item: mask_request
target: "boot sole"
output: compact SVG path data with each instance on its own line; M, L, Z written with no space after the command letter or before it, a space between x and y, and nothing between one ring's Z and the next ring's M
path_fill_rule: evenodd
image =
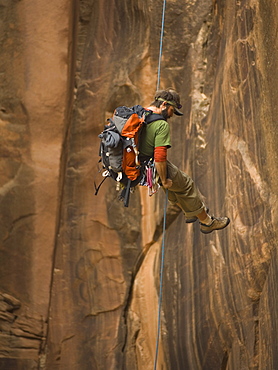
M198 218L196 217L194 218L186 219L186 221L184 222L188 223L192 223L196 222Z

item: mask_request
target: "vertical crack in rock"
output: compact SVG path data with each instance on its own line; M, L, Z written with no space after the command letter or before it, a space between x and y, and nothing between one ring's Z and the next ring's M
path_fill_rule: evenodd
M223 358L220 370L227 370L227 366L229 355L228 357L228 352L225 352Z
M46 367L46 362L47 342L49 339L49 328L50 320L52 315L51 312L53 300L53 287L55 276L59 270L57 269L56 262L58 245L61 243L60 236L62 226L62 217L65 197L64 190L65 192L66 171L69 154L69 146L68 148L70 131L72 123L74 104L76 98L75 93L75 85L77 57L77 38L78 28L79 6L78 2L72 0L71 5L71 9L69 19L68 51L68 87L64 120L64 132L61 157L59 176L59 189L58 196L59 200L57 210L56 219L55 242L53 250L51 279L49 292L48 315L46 319L47 330L46 331L46 337L40 348L39 357L39 365L42 370Z
M124 357L124 368L127 369L131 366L136 366L139 370L141 361L139 357L135 356L135 349L138 345L139 335L141 331L140 322L140 316L132 323L133 328L131 331L130 323L131 325L130 318L132 315L135 319L136 313L132 310L132 306L134 298L133 293L135 289L136 279L138 275L146 257L150 249L161 238L163 231L163 217L156 227L153 236L152 241L145 245L140 253L137 258L132 272L132 277L130 283L129 291L127 295L127 299L125 307L123 312L123 316L126 329L125 339L123 345L122 350ZM175 220L181 212L181 210L178 206L170 204L167 209L166 220L166 231ZM136 321L138 321L138 325L137 330L134 326L136 327Z
M259 369L259 357L260 341L259 322L259 302L255 302L253 305L254 328L254 339L253 358L253 362L250 367L251 368L255 370L255 369Z
M163 231L164 217L163 216L158 224L157 224L150 242L143 246L142 250L138 257L134 267L134 275L136 276L143 262L145 257L152 245L160 239L163 233ZM173 204L169 204L167 208L166 217L166 222L165 229L167 230L173 222L174 222L181 212L181 208L178 206Z

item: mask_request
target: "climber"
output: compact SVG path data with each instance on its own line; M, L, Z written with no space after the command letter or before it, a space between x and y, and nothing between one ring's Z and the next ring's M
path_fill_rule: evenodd
M200 198L198 191L194 184L193 180L186 174L180 170L173 164L167 160L167 149L171 147L170 128L167 121L175 114L182 117L180 99L179 94L174 90L170 88L165 90L157 91L154 100L147 109L151 110L155 114L161 115L164 119L157 120L145 126L140 139L140 148L141 158L145 160L152 157L154 158L155 166L160 179L161 184L164 189L168 189L168 199L172 204L176 204L183 210L187 223L191 223L199 220L201 232L207 234L215 230L223 229L228 225L230 221L228 217L216 217L209 215L208 210Z

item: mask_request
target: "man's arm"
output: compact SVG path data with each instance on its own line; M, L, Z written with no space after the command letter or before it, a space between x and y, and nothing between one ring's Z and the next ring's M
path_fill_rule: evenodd
M167 177L167 161L166 163L167 155L167 147L165 146L155 147L154 154L155 166L159 176L162 183L162 186L167 189L171 187L172 185L172 180L168 178Z
M168 178L167 177L167 162L165 161L163 162L155 162L155 166L159 176L162 183L162 186L166 189L170 188L172 185L172 180Z

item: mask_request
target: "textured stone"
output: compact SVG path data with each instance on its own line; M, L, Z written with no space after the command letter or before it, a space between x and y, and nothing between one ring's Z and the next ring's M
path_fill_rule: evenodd
M71 4L67 1L56 2L52 1L9 1L1 0L0 5L0 175L0 253L1 289L4 299L1 303L1 342L0 369L37 369L46 334L45 329L48 314L53 257L56 236L60 191L60 160L66 126L66 112L70 103L68 96L70 59L68 55L71 32L70 20ZM2 303L9 304L6 293L20 303L20 308L10 307L5 310Z
M18 311L22 304L14 297L10 295L0 293L0 366L4 366L6 361L2 361L1 357L15 358L32 359L38 358L38 355L43 338L45 335L45 328L44 323L41 318L22 314L18 316Z
M107 118L118 105L149 104L156 89L162 5L161 1L112 0L55 1L29 0L8 2L3 0L0 4L0 219L0 262L1 270L0 319L0 369L85 369L152 369L155 355L164 200L163 190L149 199L145 188L135 189L128 210L119 202L114 182L107 180L95 197L94 187L102 178L98 171L98 136ZM169 158L193 177L211 213L230 216L232 222L226 230L208 235L200 234L198 223L187 225L178 207L169 206L167 212L161 331L157 369L274 369L278 361L277 320L277 197L277 80L277 1L167 0L160 87L176 87L181 94L184 116L171 119L172 143Z

